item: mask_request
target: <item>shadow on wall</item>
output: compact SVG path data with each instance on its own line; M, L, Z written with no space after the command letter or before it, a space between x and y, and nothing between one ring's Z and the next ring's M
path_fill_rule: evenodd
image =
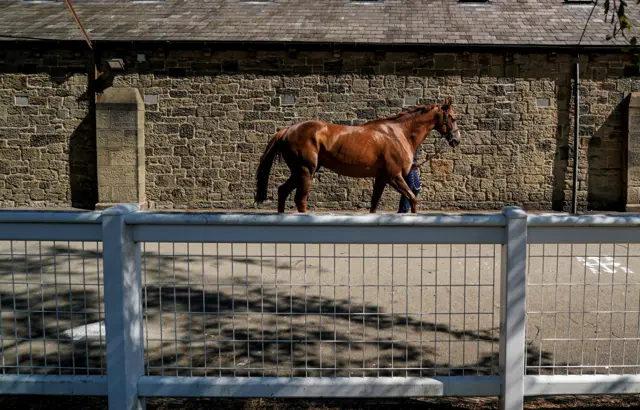
M96 109L95 94L103 92L105 88L111 86L112 82L108 82L109 78L102 72L97 79L93 79L92 70L88 69L87 74L87 90L77 100L86 102L87 114L71 135L69 139L69 169L71 204L74 208L93 210L99 199L98 193L97 170L96 125Z
M90 104L90 108L88 113L69 138L68 154L69 168L69 177L71 201L71 205L76 208L93 210L98 200L97 173L96 144L95 139L95 104Z
M600 124L594 124L596 117L591 113L581 116L581 135L591 135L591 137L581 137L581 143L586 153L588 162L587 179L587 205L589 210L625 211L626 200L625 196L624 173L625 168L624 157L624 140L626 136L624 122L624 115L629 103L629 96L626 96L607 116L604 122Z
M90 210L94 209L98 200L96 147L95 138L95 103L92 90L95 86L91 76L92 59L89 58L88 65L84 67L72 67L66 72L50 69L51 80L58 86L62 86L76 73L86 73L86 91L76 98L79 108L85 108L87 113L68 138L68 159L69 187L71 207Z
M625 133L624 116L629 100L628 96L622 100L614 108L607 108L607 101L599 103L601 88L581 86L580 125L580 143L578 187L578 210L615 211L624 211L626 201L624 175L625 166L624 159L624 145ZM558 121L556 147L556 157L554 162L553 211L570 211L572 204L573 146L573 93L572 86L560 86L557 96L558 112Z

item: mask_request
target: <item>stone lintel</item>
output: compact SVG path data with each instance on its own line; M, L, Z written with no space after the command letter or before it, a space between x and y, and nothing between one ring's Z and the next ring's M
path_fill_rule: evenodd
M144 110L144 105L143 100L139 92L136 88L126 87L111 87L106 90L100 98L96 108L99 110L107 109L124 110L128 111L133 109L136 110L141 106ZM121 105L124 107L119 107Z

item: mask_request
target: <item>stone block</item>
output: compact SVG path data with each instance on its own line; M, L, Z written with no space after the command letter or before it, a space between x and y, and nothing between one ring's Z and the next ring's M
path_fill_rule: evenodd
M56 171L48 169L37 169L30 173L34 176L33 177L39 180L46 181L54 181L58 180L58 174ZM9 176L7 179L7 183L10 183L10 179Z
M53 134L49 135L33 135L30 139L30 143L31 147L45 147L54 144L62 143L66 142L64 135Z
M38 160L40 157L40 150L36 148L28 148L24 147L26 148L22 148L22 159L28 161L34 160Z
M640 166L640 151L629 151L628 154L628 161L627 166L629 167L633 167Z
M185 138L193 138L195 133L195 129L193 125L191 124L181 124L179 128L179 133L180 137Z
M124 132L121 130L117 130L109 129L107 130L97 130L96 135L96 145L99 152L103 148L120 147L124 145Z
M15 161L19 161L21 158L21 150L18 148L0 148L0 157L4 160Z
M640 167L630 167L627 171L627 182L629 186L640 186Z
M451 175L453 172L453 161L447 160L433 159L435 160L431 160L431 169L434 174L439 175Z
M489 167L485 166L472 166L471 173L472 176L478 178L486 178L490 177L490 171Z
M109 152L110 165L117 166L137 166L138 156L138 152L137 148L126 148L124 149L115 149Z
M222 84L218 85L217 89L217 93L220 94L225 94L232 95L237 94L240 88L239 84L235 83L232 83L228 84Z
M542 108L542 107L547 108L551 107L551 102L550 98L538 98L536 101L536 103L537 107Z
M640 187L629 187L627 191L627 203L629 204L636 205L640 205Z
M135 166L107 166L98 168L98 180L99 186L113 186L117 184L123 184L124 181L135 181L137 170Z
M111 116L109 111L100 110L96 110L96 128L99 129L109 129L111 126Z
M629 149L638 150L640 150L640 132L629 132L628 139L628 145Z
M109 203L111 204L116 202L113 199L113 187L111 186L106 186L104 185L99 188L99 193L101 200L102 198L103 203ZM96 206L97 209L100 209L102 207ZM104 206L105 209L109 206Z
M116 185L112 187L113 193L112 200L122 203L138 203L138 187L127 185Z
M129 111L117 110L115 111L110 111L110 121L111 128L120 129L136 129L138 122L138 111Z
M111 165L111 153L107 150L102 150L98 152L97 153L97 164L98 168Z
M129 147L136 147L143 143L143 139L139 138L139 135L142 131L138 129L126 129L122 131L123 139L122 146Z
M145 94L144 97L144 101L145 105L154 105L158 104L158 95L150 94Z
M174 175L156 175L155 180L155 182L156 186L163 187L174 187L176 184L176 176Z

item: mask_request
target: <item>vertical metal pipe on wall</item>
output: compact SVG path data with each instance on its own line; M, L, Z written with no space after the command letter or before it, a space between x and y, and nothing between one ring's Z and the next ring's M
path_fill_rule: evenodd
M572 213L577 214L577 199L578 177L578 173L579 169L578 165L579 155L579 127L580 105L580 95L579 88L580 84L579 69L579 54L578 54L575 62L574 87L574 149L573 175L572 198Z

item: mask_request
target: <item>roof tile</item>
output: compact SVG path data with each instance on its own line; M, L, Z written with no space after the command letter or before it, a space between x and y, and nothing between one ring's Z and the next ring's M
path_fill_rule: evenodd
M254 4L235 0L167 0L160 4L132 3L128 0L74 0L74 6L84 26L89 32L92 39L102 41L168 40L251 41L322 41L370 43L476 44L480 45L505 44L576 45L583 34L592 6L565 4L564 0L493 0L489 3L480 5L461 4L456 0L387 0L373 4L359 4L346 0L273 0L267 3ZM0 4L0 41L21 37L61 40L70 39L83 40L81 33L63 2L52 4L26 4L20 0L3 0ZM611 31L611 26L603 20L603 9L598 5L582 38L582 44L609 46L624 44L622 39L607 42L606 37ZM630 10L633 28L639 26L640 15L636 9Z

